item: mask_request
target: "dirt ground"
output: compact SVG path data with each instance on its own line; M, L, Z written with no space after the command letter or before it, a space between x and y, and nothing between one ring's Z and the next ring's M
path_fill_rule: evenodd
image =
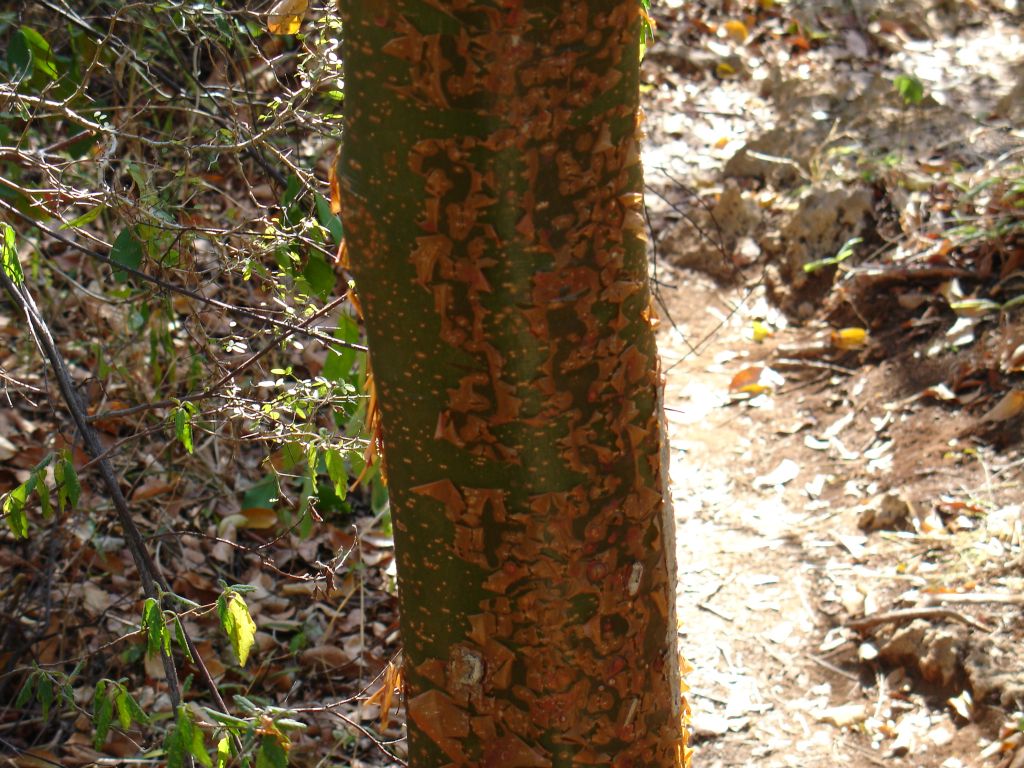
M670 2L656 12L660 37L647 62L648 196L657 261L680 570L680 647L694 669L688 676L696 766L1021 766L1019 722L1024 694L1021 520L1021 375L1013 357L1024 337L1020 321L1008 312L965 319L955 299L995 296L975 253L955 242L961 261L922 257L907 244L951 226L907 211L935 204L943 173L984 173L1004 156L1020 158L1024 146L1011 64L1024 58L1020 9L1014 4L956 7L928 1L789 8L775 17L764 2L756 10ZM822 274L803 265L835 255L851 237L860 237L872 255ZM911 113L892 88L900 72L917 73L930 101ZM1013 236L997 243L995 259L1005 268L1024 248ZM872 177L863 171L874 159L887 169Z

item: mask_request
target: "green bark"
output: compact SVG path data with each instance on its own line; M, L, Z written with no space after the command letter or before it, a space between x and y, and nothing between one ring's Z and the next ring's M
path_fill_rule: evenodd
M683 761L674 597L673 539L663 483L658 363L647 282L638 144L638 0L342 0L346 76L345 137L337 171L349 254L365 318L382 419L384 454L395 527L410 755L413 767L674 766Z

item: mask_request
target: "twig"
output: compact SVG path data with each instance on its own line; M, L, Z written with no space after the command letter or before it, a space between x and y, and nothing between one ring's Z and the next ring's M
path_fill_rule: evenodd
M813 368L826 370L845 375L854 375L856 371L852 369L829 362L814 360L808 360L789 358L779 358L771 361L772 367L785 368Z
M869 630L881 624L892 623L904 623L919 619L944 619L958 622L991 634L993 629L971 618L951 609L945 608L926 608L918 608L902 609L878 613L848 622L844 625L859 631Z
M95 260L157 286L166 291L182 295L201 303L251 318L278 328L298 332L326 343L359 351L366 352L367 346L337 339L316 329L304 329L292 323L282 321L275 318L244 307L234 305L204 296L200 293L182 287L128 266L114 262L110 257L81 244L25 214L0 198L0 208L51 237Z
M930 605L949 603L974 604L991 604L1020 605L1024 604L1024 594L976 593L945 593L943 594L928 594L923 604Z
M377 738L374 734L362 725L336 710L330 710L332 714L363 735L372 741L377 748L391 759L403 766L408 766L407 762L387 748L381 740Z
M805 655L812 661L822 667L834 673L844 677L856 683L860 682L859 677L833 664L825 659L813 654L809 653Z
M297 332L306 330L307 326L333 309L347 299L342 295L323 307L293 328L287 328L273 338L263 347L224 373L218 380L201 391L175 399L167 399L114 410L96 413L89 417L90 421L114 418L121 418L141 412L174 406L182 402L192 402L204 400L213 396L222 385L271 352L282 342Z
M50 331L30 292L22 285L15 285L6 273L0 272L0 282L13 301L24 313L40 351L49 362L54 372L61 395L89 453L94 457L101 457L103 450L95 431L88 422L86 411L81 402L62 356L57 348ZM100 474L113 503L126 538L128 546L139 573L145 596L160 602L162 593L167 590L155 568L140 532L135 524L109 461L101 459L97 462ZM161 655L172 705L176 708L180 703L179 683L173 659L168 651L161 649Z
M157 570L128 506L109 461L104 456L104 452L94 429L89 422L64 360L56 346L50 331L30 292L23 286L16 286L5 273L0 272L0 282L13 301L25 314L37 343L53 369L63 399L89 453L93 456L114 506L134 562L139 572L144 594L162 605L164 595L171 591L162 576ZM183 627L183 637L193 660L212 698L222 710L227 711L226 705L190 634ZM161 655L171 703L175 709L182 702L177 673L171 653L161 648Z

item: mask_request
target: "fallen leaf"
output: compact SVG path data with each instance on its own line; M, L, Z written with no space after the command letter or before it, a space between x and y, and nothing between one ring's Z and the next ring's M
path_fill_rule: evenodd
M774 370L766 366L751 366L742 370L734 376L730 382L729 391L734 394L748 394L753 396L769 392L785 383L785 379Z
M742 21L736 20L731 20L724 23L723 27L727 36L735 41L739 43L743 43L749 35L748 27Z
M974 298L950 302L950 306L958 316L975 318L980 317L996 312L1001 308L1000 304L994 301L987 299Z
M981 418L985 422L1004 421L1019 415L1024 408L1024 390L1011 390L987 413Z
M242 528L259 529L257 530L273 528L278 522L278 516L275 510L269 508L259 507L250 507L241 511L241 516L245 519L236 523L237 527Z
M783 459L776 468L767 474L756 477L752 483L755 488L764 488L781 486L786 484L797 478L800 472L800 467L796 462L790 459Z
M866 720L868 716L867 706L863 704L847 704L823 709L813 713L816 720L839 727L846 727Z
M322 666L330 668L335 668L343 666L351 661L351 657L343 650L339 647L331 645L319 645L305 650L300 655L300 660L304 665L311 666Z
M838 349L843 350L849 350L862 348L867 344L869 337L867 330L862 328L853 327L836 330L832 332L830 337L833 346Z
M959 696L948 698L947 702L956 714L965 720L969 721L972 719L973 701L969 691L965 690Z
M921 397L927 397L942 401L955 401L958 399L956 394L950 390L948 386L942 383L940 383L927 388L921 392Z
M772 330L766 325L760 321L756 320L752 322L752 337L755 342L760 343L773 335Z

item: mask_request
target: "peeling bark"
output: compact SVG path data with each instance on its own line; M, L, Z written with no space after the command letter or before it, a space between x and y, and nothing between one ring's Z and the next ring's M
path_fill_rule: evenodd
M411 765L522 768L549 766L679 766L685 762L674 609L674 551L663 476L660 379L646 271L639 153L637 0L342 0L346 73L345 140L336 170L349 253L365 318L382 418L383 444L396 535Z

